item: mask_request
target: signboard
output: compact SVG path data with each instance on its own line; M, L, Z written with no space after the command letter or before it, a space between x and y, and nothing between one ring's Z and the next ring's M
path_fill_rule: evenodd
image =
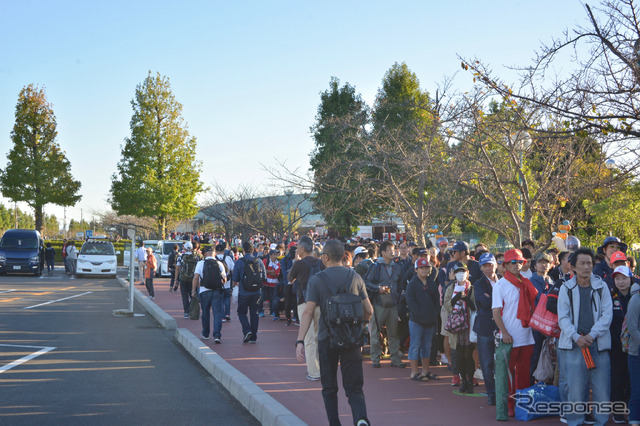
M85 237L87 238L91 238L93 235L93 231L91 230L86 230L85 233Z
M82 239L84 236L84 232L77 232L76 234L76 238Z
M357 236L358 236L364 239L369 238L373 238L373 227L371 226L359 226L358 229Z

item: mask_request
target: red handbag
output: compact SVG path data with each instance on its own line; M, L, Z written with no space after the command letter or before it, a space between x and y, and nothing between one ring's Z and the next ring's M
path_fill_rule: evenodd
M560 328L558 322L558 315L548 311L546 307L548 294L542 294L530 321L529 324L532 329L536 330L545 335L558 338L560 335Z

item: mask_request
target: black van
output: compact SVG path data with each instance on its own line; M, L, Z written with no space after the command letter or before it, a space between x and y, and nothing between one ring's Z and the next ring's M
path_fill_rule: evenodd
M5 232L0 241L0 274L13 273L32 273L37 276L42 274L44 266L44 243L38 231L34 230L18 229L10 229Z

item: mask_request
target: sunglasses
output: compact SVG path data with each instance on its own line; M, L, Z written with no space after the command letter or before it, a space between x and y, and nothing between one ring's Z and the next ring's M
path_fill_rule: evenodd
M510 261L509 262L509 263L514 264L524 264L525 262L521 260L512 260Z
M501 265L505 262L501 261L497 261L498 266L499 265Z

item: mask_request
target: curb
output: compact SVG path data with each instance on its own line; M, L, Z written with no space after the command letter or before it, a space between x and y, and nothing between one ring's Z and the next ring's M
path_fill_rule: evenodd
M238 401L264 426L300 426L307 425L283 405L265 392L245 375L230 364L187 329L182 328L178 329L176 320L165 312L139 290L134 287L134 298L163 328L170 330L176 330L175 337L178 343ZM119 277L118 282L125 288L129 287L129 282Z

